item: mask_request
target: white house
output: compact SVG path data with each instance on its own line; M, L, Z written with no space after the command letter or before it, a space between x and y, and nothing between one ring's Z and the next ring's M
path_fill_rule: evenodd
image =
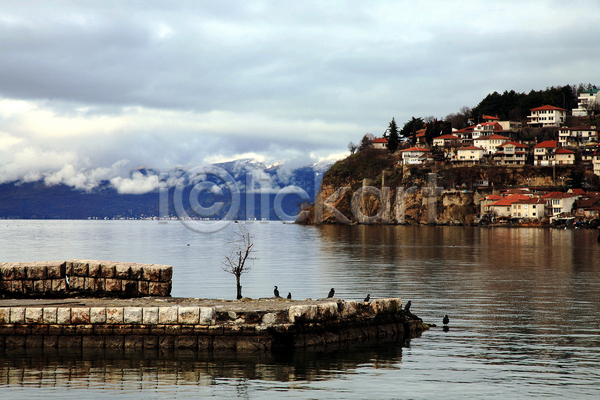
M554 153L557 146L557 141L544 141L534 146L534 165L539 166L546 166L555 165Z
M572 151L564 148L561 148L555 151L555 161L556 165L571 165L575 164L575 152Z
M585 107L588 103L597 102L599 101L599 95L600 89L594 89L590 90L581 92L578 97L578 108L572 110L572 115L575 116L584 117L588 115Z
M479 163L486 151L482 148L474 146L468 146L462 147L457 149L456 161L462 163Z
M473 130L472 137L474 139L481 137L493 135L495 132L503 130L502 126L497 122L483 122L485 123L480 123L475 126Z
M556 192L552 192L540 197L546 201L546 214L551 216L556 215L563 213L570 213L576 200L581 196L573 193Z
M596 151L592 158L593 170L594 174L600 176L600 152Z
M548 105L546 105L536 108L530 109L531 115L527 117L530 120L526 123L532 127L558 127L562 125L565 121L567 114L567 110L561 108Z
M371 146L376 149L387 149L388 141L387 139L383 138L377 138L373 140Z
M546 201L543 199L535 197L536 198L523 199L516 201L511 204L511 214L512 218L527 219L541 220L545 215L545 211Z
M567 145L578 146L585 145L591 143L597 143L598 139L598 129L594 127L563 127L559 129L559 143L563 146L569 146Z
M403 164L423 164L429 162L429 157L426 156L430 154L430 150L428 149L417 147L414 147L406 149L400 151Z
M488 136L482 136L472 140L474 146L483 148L487 154L492 154L496 152L498 147L499 146L510 141L510 138L495 134Z
M514 141L510 141L498 146L493 158L495 163L499 165L524 165L526 161L528 149L528 146Z

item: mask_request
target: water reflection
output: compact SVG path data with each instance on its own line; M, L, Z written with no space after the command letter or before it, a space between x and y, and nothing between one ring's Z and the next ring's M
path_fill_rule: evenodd
M89 388L101 386L118 386L119 390L130 389L156 389L165 385L193 385L208 386L213 385L220 379L228 379L288 382L328 380L353 371L359 366L367 365L376 369L397 367L402 358L402 347L410 341L389 340L353 345L329 346L325 348L292 351L284 354L258 353L254 354L216 353L199 353L194 351L134 350L86 350L75 355L72 350L60 349L6 349L0 357L0 387L68 387Z

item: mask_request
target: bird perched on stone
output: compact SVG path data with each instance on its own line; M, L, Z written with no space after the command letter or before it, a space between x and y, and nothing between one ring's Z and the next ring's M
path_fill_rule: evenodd
M274 286L274 296L277 298L281 297L280 296L277 286Z
M443 319L443 324L446 325L449 323L449 319L448 315L444 315L446 316Z
M292 298L291 292L288 292L287 299L291 300Z
M368 294L364 300L364 302L369 302L370 300L370 294Z
M333 297L335 293L334 287L333 289L332 287L327 297L328 298L333 298Z
M411 301L409 300L405 306L405 312L409 312L411 305Z

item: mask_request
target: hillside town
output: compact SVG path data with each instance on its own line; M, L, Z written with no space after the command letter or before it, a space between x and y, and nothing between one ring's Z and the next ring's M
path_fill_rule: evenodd
M496 115L482 115L477 122L470 119L470 125L460 129L452 128L451 133L439 131L433 137L428 129L428 122L423 123L423 128L414 131L410 137L401 138L394 153L398 158L398 166L415 168L437 166L501 166L514 170L515 175L526 166L537 167L570 167L571 172L577 171L581 176L600 176L600 150L598 144L599 130L596 125L596 116L600 114L600 89L593 88L579 92L577 108L569 110L551 105L542 105L530 109L526 120L503 120ZM598 219L600 208L600 193L584 186L568 188L564 186L559 192L556 186L538 187L529 186L518 188L491 188L482 191L482 196L476 203L479 209L479 220L484 222L549 223L571 225ZM390 134L389 129L383 137L373 138L369 147L376 149L389 149ZM488 182L479 182L480 189L485 189Z

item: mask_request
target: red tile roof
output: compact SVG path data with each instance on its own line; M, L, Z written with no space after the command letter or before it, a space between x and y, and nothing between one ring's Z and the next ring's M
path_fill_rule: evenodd
M578 196L577 194L560 192L551 192L547 194L542 196L541 198L546 199L554 199L569 198Z
M511 140L507 137L505 137L501 135L495 134L487 136L482 136L474 140L489 140L496 139Z
M500 119L496 116L484 115L483 114L482 119L487 120L498 120Z
M569 150L564 148L560 148L562 149L558 149L555 154L575 154L575 152Z
M437 139L441 139L460 140L460 137L456 136L452 134L445 134L447 135L442 135L438 137L435 137L434 140Z
M414 147L406 149L400 151L402 152L413 151L428 152L431 150L423 148L415 147Z
M507 142L497 147L503 147L511 145L520 148L526 148L529 146L513 141L509 141L511 142Z
M462 147L457 150L479 150L486 151L483 148L475 146L465 146L467 147Z
M546 201L540 198L527 198L529 199L524 199L516 201L512 204L545 204L546 202Z
M554 148L556 147L558 142L554 140L547 140L549 141L544 141L534 146L534 148Z
M531 111L550 110L555 110L566 111L565 109L549 105L545 105L543 106L531 109L529 110Z
M378 138L373 140L373 143L388 143L388 140L384 138Z

